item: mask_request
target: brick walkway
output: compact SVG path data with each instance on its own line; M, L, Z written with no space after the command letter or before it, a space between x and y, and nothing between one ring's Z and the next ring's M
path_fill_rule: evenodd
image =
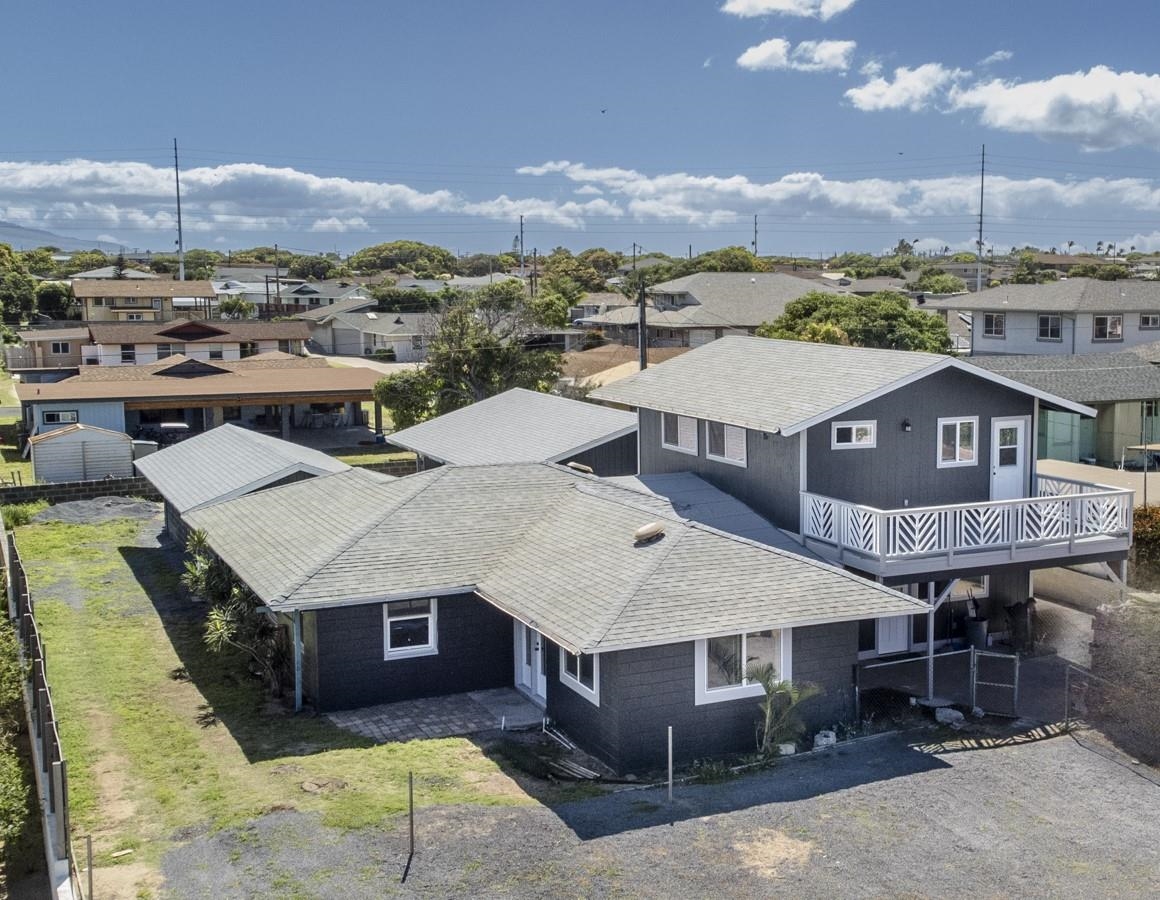
M540 724L544 713L512 688L497 689L365 707L355 710L327 713L326 718L339 727L379 742L389 742L463 735L498 729L503 725L509 728L525 728Z

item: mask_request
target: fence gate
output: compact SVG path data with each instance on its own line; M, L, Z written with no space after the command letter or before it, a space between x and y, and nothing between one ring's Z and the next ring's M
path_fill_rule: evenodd
M981 650L972 650L970 679L972 706L981 708L985 713L1017 718L1018 714L1020 664L1018 655L1005 654Z

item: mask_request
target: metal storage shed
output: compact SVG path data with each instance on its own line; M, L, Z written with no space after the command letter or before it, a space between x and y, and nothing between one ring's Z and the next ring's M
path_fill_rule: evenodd
M110 477L133 477L133 442L128 434L82 424L73 424L29 438L34 479L39 482L61 482L94 480Z

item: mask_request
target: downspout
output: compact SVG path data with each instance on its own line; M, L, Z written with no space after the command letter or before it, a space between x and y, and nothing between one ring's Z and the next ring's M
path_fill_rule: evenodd
M302 665L302 635L301 610L295 610L293 614L292 638L293 648L294 676L294 712L301 712L303 704Z
M927 599L928 603L927 624L927 701L933 703L934 695L934 682L935 678L934 665L934 634L936 605L935 600L935 583L931 580L927 585Z

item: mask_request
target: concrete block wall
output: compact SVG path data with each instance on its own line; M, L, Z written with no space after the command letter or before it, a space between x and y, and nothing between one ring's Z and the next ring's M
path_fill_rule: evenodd
M102 479L91 481L69 482L17 486L0 488L0 505L17 504L42 500L54 505L60 503L79 500L89 500L104 496L133 496L155 501L159 501L161 497L149 481L142 476L127 478Z

